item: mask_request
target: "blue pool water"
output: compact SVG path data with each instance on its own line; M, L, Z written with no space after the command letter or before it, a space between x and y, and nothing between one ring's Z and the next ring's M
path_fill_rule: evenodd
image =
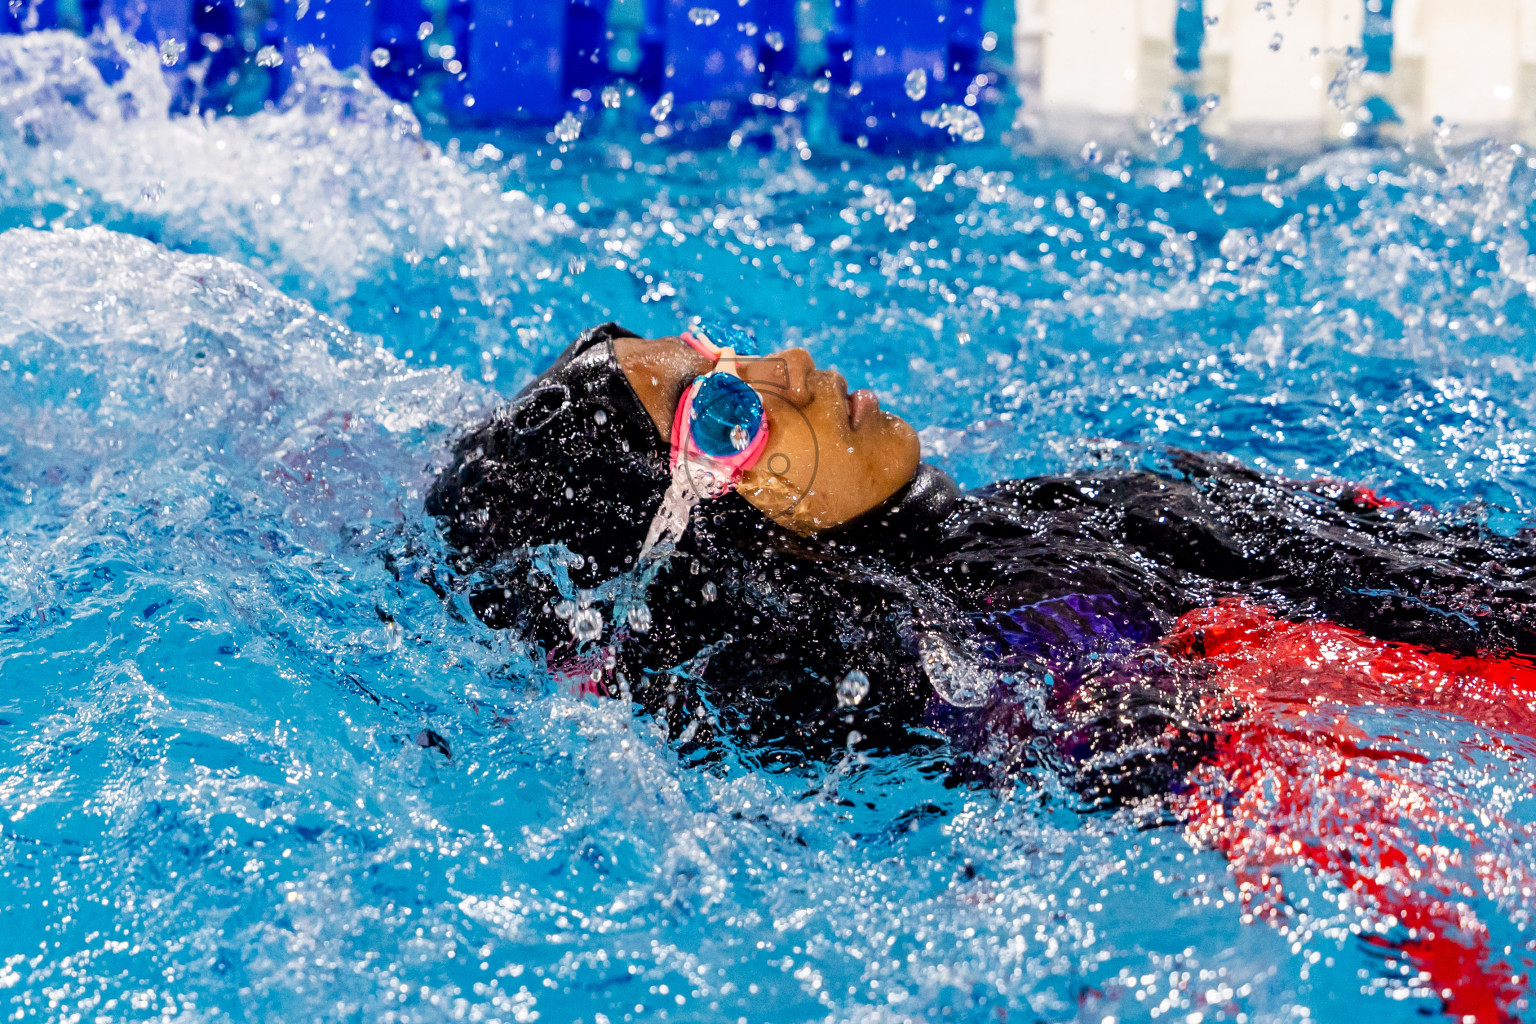
M921 429L927 453L967 484L1083 464L1126 445L1171 444L1223 450L1287 475L1348 477L1401 500L1462 508L1510 531L1533 514L1536 162L1522 148L1490 144L1339 152L1264 168L1226 166L1200 149L1036 155L999 109L982 141L916 156L876 155L785 120L697 149L643 141L628 108L566 145L541 131L449 139L355 79L318 71L291 109L236 120L169 119L156 56L125 47L105 83L93 43L46 33L0 41L0 238L0 1012L6 1020L689 1021L1415 1021L1440 1007L1358 940L1369 918L1326 877L1289 875L1290 918L1246 923L1226 861L1142 808L1085 816L1047 778L1028 798L936 780L900 756L771 771L736 753L708 772L682 763L654 724L623 706L543 693L515 640L454 616L412 573L441 552L420 501L454 431L515 390L582 328L609 318L658 335L693 313L743 321L863 380ZM1529 763L1477 749L1471 724L1396 711L1390 727L1430 756L1413 780L1461 796L1492 854L1536 873ZM1468 893L1496 954L1514 964L1533 954L1529 892ZM438 550L409 554L405 534Z

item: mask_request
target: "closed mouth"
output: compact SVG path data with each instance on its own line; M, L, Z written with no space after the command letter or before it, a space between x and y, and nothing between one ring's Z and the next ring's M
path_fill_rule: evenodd
M879 399L874 392L868 389L860 389L851 393L848 397L850 424L853 430L858 431L869 417L880 410Z

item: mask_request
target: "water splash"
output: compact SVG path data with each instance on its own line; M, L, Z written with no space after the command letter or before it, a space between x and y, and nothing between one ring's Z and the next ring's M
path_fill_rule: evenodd
M924 631L918 637L920 663L935 692L942 700L954 707L967 708L983 706L993 697L997 682L996 674L981 665L977 659L961 651L950 641L938 633Z
M959 104L943 104L934 110L922 112L921 118L924 124L946 130L952 138L966 142L980 142L985 136L985 126L977 112L972 108Z
M416 117L355 72L337 73L319 57L306 58L283 109L223 120L170 116L170 90L154 50L111 31L85 40L64 31L0 37L0 173L0 203L11 217L60 226L95 224L141 230L175 246L218 253L250 265L290 291L324 303L342 303L372 278L445 259L462 283L501 293L503 278L525 274L539 245L570 229L569 221L464 165L424 139Z
M698 485L697 469L686 460L679 460L675 466L661 504L654 516L640 551L638 564L645 565L656 559L664 558L687 530L693 509L705 497Z
M571 143L580 137L582 128L581 122L573 113L567 112L554 127L553 134L558 141L565 143Z
M1381 937L1349 892L1303 870L1285 873L1288 914L1280 930L1242 924L1244 895L1224 856L1169 829L1155 806L1085 818L1057 799L1046 769L1011 794L949 786L923 758L850 757L829 800L816 769L772 770L732 750L701 768L620 703L544 697L529 653L420 578L443 562L418 496L453 432L496 396L452 373L423 373L238 267L107 235L38 242L4 236L4 408L0 410L0 674L4 680L0 867L15 944L73 953L4 967L8 1013L59 994L59 1014L143 1004L216 1019L452 1016L454 1006L563 1019L627 1012L709 1020L774 1012L791 1019L1188 1017L1419 1019L1439 1002L1360 942ZM503 392L577 329L611 313L642 330L668 331L688 308L723 308L863 379L922 426L929 451L969 483L1063 467L1140 462L1161 441L1220 448L1283 472L1362 478L1403 499L1502 504L1513 529L1536 507L1532 481L1530 166L1523 150L1495 145L1434 155L1340 152L1265 177L1208 163L1201 146L1166 161L1105 152L1091 165L1021 164L991 134L978 146L898 161L849 150L845 172L813 135L745 162L738 153L649 152L630 139L607 140L558 174L492 147L479 156L436 149L474 183L492 166L581 214L573 243L515 258L517 231L483 285L524 335L486 334L484 347L433 349L471 375L496 343ZM1476 801L1466 822L1488 838L1487 884L1465 871L1494 950L1529 951L1529 908L1502 883L1531 860L1522 829L1536 819L1521 769L1477 746L1480 730L1425 714L1365 712L1350 721L1386 745L1407 736L1429 761L1402 769L1413 786ZM224 252L229 203L208 193L209 248ZM22 187L6 193L6 216L54 218ZM386 299L365 278L351 290L349 321ZM892 237L884 216L910 198L914 224ZM170 242L198 246L194 208ZM1220 245L1232 228L1251 233L1231 260ZM606 631L631 622L594 597ZM443 250L445 279L459 280L459 250ZM42 158L27 149L0 148L29 167ZM416 141L381 148L407 160Z

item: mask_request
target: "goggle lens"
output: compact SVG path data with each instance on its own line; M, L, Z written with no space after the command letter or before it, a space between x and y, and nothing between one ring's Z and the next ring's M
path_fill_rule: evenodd
M749 447L763 424L763 406L760 396L740 378L728 373L713 373L702 377L690 408L691 428L694 444L705 454L718 459L725 459L737 455Z

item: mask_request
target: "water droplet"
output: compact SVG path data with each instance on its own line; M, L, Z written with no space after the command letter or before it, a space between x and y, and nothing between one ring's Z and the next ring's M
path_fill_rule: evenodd
M651 613L648 607L643 604L630 609L627 615L627 621L630 628L636 635L643 635L649 632L653 622Z
M705 603L712 602L717 598L718 592L716 585L712 582L706 582L702 588L702 596Z
M593 418L595 423L600 426L606 424L608 417L606 411L602 409L597 409Z
M1230 229L1223 237L1219 245L1220 254L1231 264L1236 265L1257 254L1258 244L1253 232L1245 229Z
M864 672L857 670L852 670L845 675L838 687L838 703L840 707L851 707L859 705L869 692L870 686L869 679Z
M663 94L650 109L650 117L659 122L664 121L672 112L674 105L674 94L670 91Z
M907 197L892 205L885 214L885 224L888 230L894 232L906 230L915 220L916 212L916 204L914 198Z
M720 20L720 11L706 7L694 7L688 11L688 19L694 24L704 26L712 26Z
M268 45L259 49L255 59L258 66L265 68L273 68L281 65L284 59L282 53L276 46Z
M937 695L951 705L958 707L976 707L984 705L991 696L994 679L993 675L968 659L941 636L931 633L922 633L919 642L920 662Z
M371 61L375 67L383 68L389 64L390 60L390 54L387 48L383 47L377 47L371 53Z
M928 82L926 71L920 67L912 71L906 76L905 85L906 94L914 101L923 99L927 92Z
M577 611L571 623L573 636L580 642L586 642L594 640L601 636L603 629L603 618L601 613L595 608L588 606Z
M770 30L765 34L764 39L768 46L775 52L782 52L785 41L783 36L778 30Z
M944 104L935 110L922 112L921 118L924 124L946 129L952 137L968 142L978 142L985 136L985 129L980 117L975 110L958 104Z
M557 140L563 143L569 143L575 141L581 135L581 121L572 113L567 111L554 128L554 134Z
M609 85L604 87L601 93L601 100L604 107L608 109L618 109L622 101L622 94L619 88L613 85Z
M553 611L556 616L563 620L568 620L576 613L576 606L574 602L568 599L563 599L554 605Z

